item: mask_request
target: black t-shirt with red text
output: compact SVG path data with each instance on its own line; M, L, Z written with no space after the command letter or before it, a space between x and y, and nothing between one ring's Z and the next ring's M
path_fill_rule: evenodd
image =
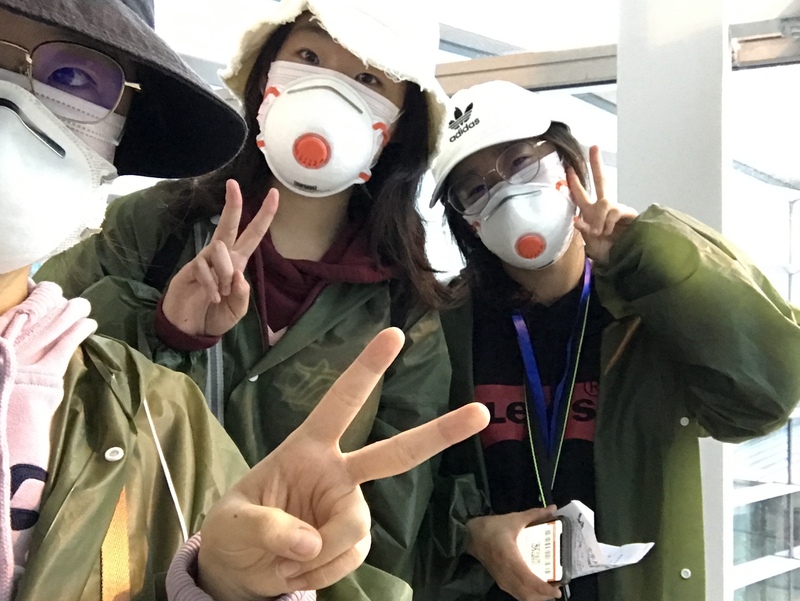
M491 415L490 424L480 435L484 453L493 511L500 514L543 506L536 478L526 418L526 392L530 394L516 333L510 311L497 308L477 297L474 306L473 347L473 372L476 400L486 405ZM587 321L552 497L554 502L560 507L576 499L595 509L595 494L593 448L600 375L600 349L602 332L612 319L591 289ZM566 370L567 348L579 308L582 283L550 306L530 304L520 309L529 331L546 400L550 405L553 391ZM596 601L596 578L588 577L575 580L570 587L573 601ZM488 599L512 599L495 587ZM530 416L532 427L539 428L536 412L531 405Z

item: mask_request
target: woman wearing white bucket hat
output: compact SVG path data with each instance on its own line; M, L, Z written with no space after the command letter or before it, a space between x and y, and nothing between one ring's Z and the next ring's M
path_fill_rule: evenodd
M296 429L334 379L352 362L361 347L381 329L394 324L406 333L405 347L345 436L342 449L355 449L430 420L445 410L450 370L437 310L449 296L437 281L424 252L424 228L415 206L418 187L434 152L444 111L443 94L434 77L439 27L422 1L398 3L392 0L285 0L269 8L243 36L240 52L222 76L243 104L249 134L243 150L228 166L203 178L166 183L111 203L103 234L49 261L38 274L63 285L67 293L91 299L100 331L134 344L157 362L190 374L205 390L209 403L250 463L256 463ZM431 491L434 466L427 463L407 474L367 485L364 492L373 515L372 548L367 563L400 578L396 591L384 590L378 596L392 599L411 578L417 532ZM269 224L269 230L254 249L237 236L241 224Z
M92 334L96 327L85 299L66 300L55 283L29 281L30 264L74 242L100 224L106 202L106 184L120 171L169 176L196 173L229 160L239 147L244 130L236 113L215 97L152 30L152 3L139 0L0 0L0 263L0 601L161 599L158 583L180 547L166 581L170 599L209 601L192 576L221 600L248 599L332 584L361 564L367 554L370 514L358 485L367 479L387 477L416 465L486 421L485 409L476 407L347 455L339 450L338 439L403 344L399 331L382 331L336 383L296 433L248 473L244 459L209 410L198 387L186 376L152 363L125 344ZM161 140L148 117L175 118L163 128L219 146L207 154L186 140ZM232 126L216 132L214 123L192 129L191 120L204 116ZM283 596L286 601L312 600L312 591ZM347 601L359 597L353 589L340 595ZM196 535L181 545L202 523L203 537ZM292 578L297 561L306 569ZM147 144L147 153L129 140Z
M640 215L606 197L598 149L591 148L590 161L597 201L586 193L588 170L580 145L563 123L554 122L543 98L508 82L494 81L460 91L450 101L452 119L433 167L437 186L433 201L444 201L447 220L467 263L458 286L464 303L442 316L453 368L451 406L481 400L494 415L489 427L471 442L445 452L431 522L462 522L462 537L432 531L433 550L426 558L438 573L427 575L430 594L419 590L419 599L511 599L540 601L560 595L558 589L533 575L515 542L527 525L552 518L552 508L578 499L595 511L598 541L614 545L654 541L654 547L637 564L574 580L569 589L573 601L677 601L705 599L703 526L698 437L706 435L733 442L765 434L785 423L800 396L800 311L786 302L742 253L709 228L681 213L653 205ZM447 489L459 491L454 502Z

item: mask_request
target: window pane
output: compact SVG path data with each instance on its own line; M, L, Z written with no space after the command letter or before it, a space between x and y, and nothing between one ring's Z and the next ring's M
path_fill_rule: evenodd
M798 571L793 571L766 579L743 588L736 591L734 597L734 601L796 601L800 592L800 578L798 578Z
M736 565L771 555L782 554L788 557L798 538L798 516L797 506L800 501L800 492L792 495L780 496L737 507L734 516L734 564Z

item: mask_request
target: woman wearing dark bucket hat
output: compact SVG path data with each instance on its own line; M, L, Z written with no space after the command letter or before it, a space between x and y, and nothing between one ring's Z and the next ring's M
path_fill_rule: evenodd
M162 364L188 373L205 390L208 401L250 464L257 462L284 440L310 412L331 381L344 371L366 341L389 324L403 328L407 344L343 440L343 449L352 449L426 422L445 410L450 371L437 310L449 295L436 280L424 250L424 228L416 207L417 191L439 137L444 95L434 76L440 28L423 0L284 0L253 8L252 25L243 34L240 49L222 79L242 102L249 133L243 150L229 165L203 178L165 183L111 203L103 233L46 263L38 274L91 301L102 333L123 339ZM401 585L412 580L417 535L432 487L433 463L406 474L370 484L364 491L373 516L372 545L367 565L399 577ZM250 257L239 242L240 213L244 224L275 219ZM360 597L397 598L399 591L358 591Z
M206 173L224 164L234 156L244 140L244 124L237 114L209 89L200 79L152 29L153 21L152 0L5 0L0 0L0 7L40 23L58 27L91 42L112 56L124 59L140 89L126 91L121 98L130 103L125 124L126 130L117 148L114 163L120 176L131 174L166 178L187 177Z
M154 365L121 342L91 335L96 326L85 299L66 300L56 284L28 281L30 264L70 245L101 223L105 201L103 184L115 176L115 143L131 135L144 142L139 115L169 114L170 105L155 95L136 97L149 85L180 86L187 104L202 107L233 126L212 158L182 146L152 139L150 156L129 151L126 172L171 175L196 172L226 161L239 145L236 114L217 102L177 61L167 68L165 45L122 2L47 2L47 10L36 3L0 0L0 375L0 597L1 601L155 599L157 574L165 572L177 548L203 523L203 541L197 534L182 547L166 579L171 599L207 599L190 574L219 599L251 599L293 590L328 586L358 566L367 555L370 515L358 484L407 470L486 423L487 415L477 406L373 447L343 456L337 441L403 344L398 331L381 332L292 437L251 470L207 408L199 389L184 375ZM136 54L99 40L90 30L102 23L141 40L129 41ZM160 54L160 77L148 71ZM96 8L103 16L83 19ZM314 594L291 594L296 601ZM208 127L203 135L218 136Z

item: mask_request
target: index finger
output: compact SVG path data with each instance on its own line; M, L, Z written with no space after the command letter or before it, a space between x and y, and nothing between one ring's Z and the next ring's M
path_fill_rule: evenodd
M489 412L481 403L471 403L427 423L384 440L347 454L348 470L355 481L360 484L369 481L392 476L408 471L449 447L477 433L487 426L489 421Z
M574 203L580 210L582 212L591 207L593 203L590 198L574 169L570 166L566 170L567 179L570 192Z
M242 208L242 198L240 189L238 183L232 179L226 180L226 190L225 203L219 221L212 237L212 240L218 240L222 242L229 248L235 243L241 218Z
M347 428L383 375L399 353L404 343L404 336L401 330L393 327L381 332L370 342L356 359L336 381L299 428L304 434L320 442L331 444L338 444L339 439Z
M263 202L257 214L247 226L236 241L234 248L240 255L246 259L250 257L266 234L277 211L279 195L278 191L272 187Z
M603 171L602 155L598 146L594 145L590 147L590 165L595 188L595 196L598 200L606 197L605 196L604 188L605 186L605 179Z

